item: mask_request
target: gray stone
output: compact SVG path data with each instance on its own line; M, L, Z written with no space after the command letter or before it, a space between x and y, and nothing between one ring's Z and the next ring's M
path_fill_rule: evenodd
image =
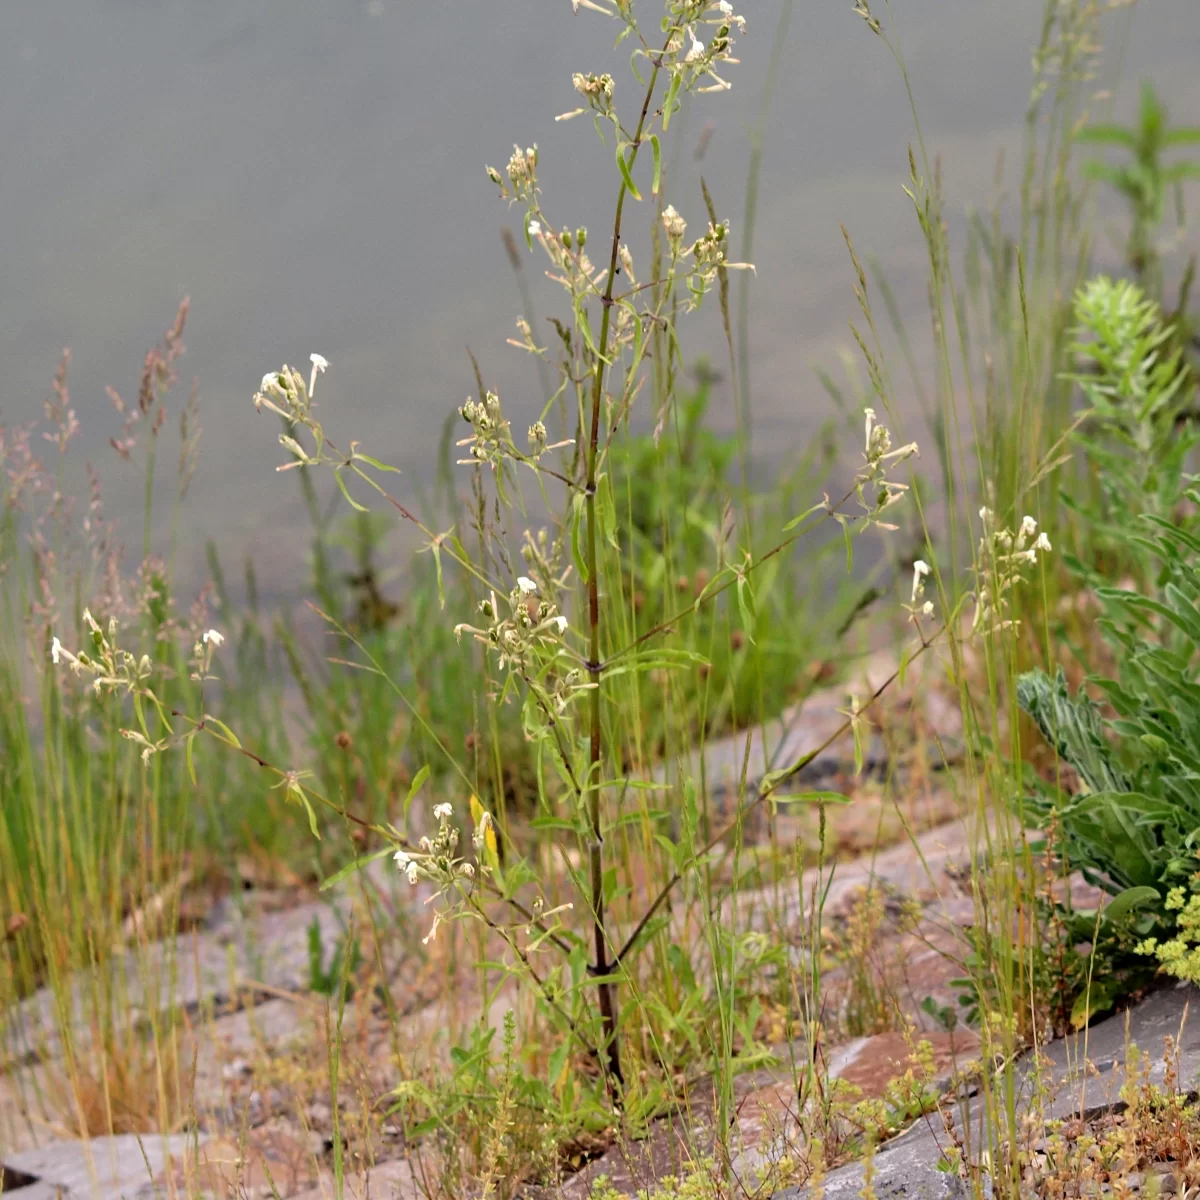
M1200 991L1186 984L1155 991L1143 1002L1084 1031L1059 1040L1042 1050L1040 1067L1029 1055L1017 1066L1018 1111L1028 1104L1037 1071L1042 1073L1038 1085L1049 1093L1044 1115L1050 1120L1104 1109L1117 1103L1125 1080L1131 1046L1150 1062L1149 1080L1161 1084L1167 1069L1163 1054L1168 1037L1173 1040L1178 1052L1178 1086L1185 1091L1194 1089L1200 1081L1200 1028L1196 1028L1190 1013L1197 1008L1196 1022L1200 1022ZM955 1200L975 1195L961 1180L936 1170L942 1156L939 1143L928 1121L921 1121L906 1133L882 1145L874 1156L872 1185L879 1200ZM861 1195L865 1180L863 1163L853 1163L831 1172L824 1182L822 1195L828 1200L850 1200ZM978 1097L972 1101L965 1117L974 1131L979 1129L984 1104ZM792 1188L776 1193L772 1200L807 1200L813 1194L806 1188ZM984 1177L985 1194L990 1195L990 1182Z
M166 1168L171 1159L181 1157L189 1147L206 1141L204 1135L178 1135L165 1137L155 1134L140 1135L129 1134L84 1141L58 1142L5 1157L0 1163L5 1169L33 1178L36 1182L28 1187L15 1190L10 1194L30 1200L56 1195L73 1200L88 1197L92 1200L130 1200Z
M64 1196L62 1189L43 1182L36 1182L32 1184L13 1189L9 1187L6 1180L4 1180L3 1194L11 1200L61 1200Z
M437 1163L415 1163L411 1160L404 1159L375 1165L364 1172L356 1174L348 1172L343 1181L343 1196L348 1200L422 1200L431 1193L430 1184L437 1181ZM332 1200L336 1193L332 1175L324 1174L316 1186L293 1197L292 1200Z
M937 1165L942 1157L938 1142L927 1123L923 1121L885 1144L876 1153L873 1161L871 1186L876 1200L974 1200L975 1193L969 1185L955 1175L937 1170ZM863 1194L867 1180L863 1162L854 1162L831 1172L825 1177L819 1194L826 1200L857 1200ZM776 1192L771 1200L808 1200L815 1194L807 1187L795 1187ZM983 1193L986 1198L991 1195L990 1183L984 1178Z
M309 969L307 930L314 919L320 925L324 947L332 947L348 919L350 904L345 900L338 904L312 902L284 911L248 918L237 916L220 929L126 950L117 957L112 966L114 993L126 997L134 1018L175 1008L200 1017L259 985L271 990L296 991L307 987ZM3 1054L19 1064L60 1057L63 1051L58 1004L52 989L45 988L16 1007L7 1024ZM93 972L80 971L71 982L67 999L77 1046L87 1045L89 1018L101 987Z
M837 735L845 723L849 696L854 693L864 700L897 670L898 662L890 653L867 658L848 673L846 684L816 691L772 720L751 729L707 742L702 749L683 756L674 769L665 771L667 778L704 779L710 795L718 799L738 793L744 763L750 790L769 772L786 767ZM923 672L933 665L919 662L909 667L905 689L925 725L937 733L942 753L952 756L961 734L961 716L957 697L946 696L934 685L921 686ZM855 774L853 741L848 729L779 788L780 795L830 786L839 776ZM886 741L872 726L868 712L868 727L862 746L864 770L869 774L885 771L893 760Z
M1178 984L1158 990L1126 1012L1106 1019L1089 1029L1055 1042L1043 1050L1052 1098L1046 1116L1055 1119L1116 1105L1126 1081L1130 1047L1136 1047L1144 1062L1149 1061L1148 1080L1161 1085L1168 1070L1164 1055L1167 1038L1173 1039L1178 1057L1178 1087L1185 1092L1196 1089L1200 1076L1200 991L1189 985ZM1022 1070L1026 1079L1031 1080L1034 1066L1027 1059Z

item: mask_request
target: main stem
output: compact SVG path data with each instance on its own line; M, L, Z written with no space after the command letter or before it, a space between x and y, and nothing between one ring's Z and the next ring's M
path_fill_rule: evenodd
M601 652L596 494L601 408L604 389L604 367L607 356L624 205L628 187L622 178L616 205L611 250L604 296L592 398L585 498L586 524L586 555L588 571L590 717L590 761L586 786L591 837L589 865L594 942L593 974L602 980L599 986L599 1004L603 1028L602 1060L611 1093L617 1094L623 1087L618 1035L619 1009L615 984L606 978L611 971L605 915L603 841L601 822L602 735ZM657 62L650 77L629 158L630 173L636 160L660 68Z

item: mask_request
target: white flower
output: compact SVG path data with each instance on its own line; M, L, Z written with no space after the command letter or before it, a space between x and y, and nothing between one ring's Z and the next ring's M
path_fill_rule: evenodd
M540 223L536 220L530 220L527 227L530 236L535 237L541 234L542 230Z
M52 640L51 655L53 664L58 665L60 661L60 656L63 652L63 648L59 639L56 635Z
M453 808L451 804L447 803L442 803L435 806L433 810L434 818L439 821L445 820L449 820L453 813Z
M922 607L922 614L928 617L932 615L935 607L931 601L926 601Z
M528 577L522 576L517 579L517 586L523 594L528 595L535 593L537 590L537 584Z
M1019 536L1023 537L1031 537L1037 532L1037 521L1029 515L1025 515L1022 520L1019 531Z
M1033 550L1040 550L1044 552L1050 552L1052 548L1050 541L1045 532L1041 532L1038 536L1034 544Z
M310 355L310 360L312 364L308 391L311 398L315 388L316 379L318 374L324 373L328 366L328 361L321 355L315 353Z
M225 639L221 633L214 629L210 629L203 634L203 642L207 644L211 643L214 647L218 647L222 645Z
M554 618L554 621L560 634L564 633L568 626L568 620L565 616L560 614Z
M674 243L681 241L686 231L687 223L672 205L668 205L662 215L663 224L669 239Z
M410 855L404 850L400 849L394 855L394 860L402 871L406 870L412 860Z
M729 0L719 0L717 7L722 14L727 17L731 16L733 12L733 7Z
M991 510L985 506L979 509L979 516L981 521L986 528L990 523L993 515Z
M481 851L485 843L487 830L491 827L493 823L491 815L488 811L483 811L480 816L479 820L473 835L473 843L477 851Z
M913 576L911 602L915 604L924 591L924 578L930 574L930 567L925 561L917 559L913 565Z
M83 609L83 618L93 632L100 632L99 626L93 617L88 608Z
M419 878L418 864L414 861L410 861L405 869L409 884L415 886Z
M689 28L688 32L691 39L691 46L685 57L685 62L694 62L703 57L705 50L705 44L697 38L694 31Z

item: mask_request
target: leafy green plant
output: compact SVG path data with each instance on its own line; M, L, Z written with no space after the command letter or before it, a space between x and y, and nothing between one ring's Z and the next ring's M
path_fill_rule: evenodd
M325 950L320 920L315 916L306 931L310 990L321 995L333 998L341 984L346 1000L351 999L355 987L353 978L363 961L359 939L347 933L340 934L335 940L329 964L325 966Z
M1027 673L1018 680L1017 702L1078 781L1074 795L1059 783L1037 785L1025 806L1025 815L1053 833L1055 854L1115 898L1099 913L1061 913L1068 937L1093 941L1103 952L1102 969L1091 984L1099 1008L1110 1004L1124 975L1146 971L1133 955L1135 937L1153 936L1174 924L1164 905L1171 890L1187 885L1200 866L1195 838L1200 819L1195 783L1200 766L1200 540L1197 536L1198 491L1185 472L1200 436L1179 414L1190 404L1189 379L1156 308L1134 284L1100 278L1081 291L1074 304L1081 334L1076 350L1093 369L1074 377L1091 403L1076 437L1100 479L1099 493L1087 515L1104 530L1124 570L1134 570L1133 587L1107 585L1097 568L1068 555L1068 563L1093 590L1098 628L1116 664L1116 677L1092 677L1099 701L1082 691L1072 695L1061 669L1053 679L1040 670Z
M1126 201L1130 220L1125 257L1138 282L1156 296L1161 290L1161 251L1156 237L1167 216L1168 199L1174 197L1177 233L1184 227L1183 183L1200 178L1200 160L1163 161L1168 152L1200 145L1200 126L1170 126L1167 113L1149 82L1143 85L1136 123L1128 127L1107 123L1086 124L1075 136L1083 144L1122 150L1128 154L1128 162L1118 165L1092 159L1084 163L1085 174L1109 185Z

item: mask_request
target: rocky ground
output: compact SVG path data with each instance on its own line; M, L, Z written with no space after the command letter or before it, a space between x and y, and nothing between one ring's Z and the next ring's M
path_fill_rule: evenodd
M346 1196L435 1195L442 1164L430 1145L411 1145L371 1104L402 1078L431 1069L483 1011L496 1027L521 999L510 987L482 996L475 972L451 972L443 948L424 953L419 941L429 917L385 858L367 880L352 880L317 898L257 889L214 906L203 927L171 942L135 946L120 956L111 978L77 977L64 1011L48 989L4 1017L0 1087L0 1190L15 1197L277 1196L286 1200L332 1195L335 1141L344 1137ZM958 736L957 706L917 680L878 712L864 748L865 774L856 777L849 744L837 744L799 773L791 788L853 791L855 803L830 810L828 866L811 868L786 889L734 891L723 918L767 933L789 948L799 965L811 965L813 900L823 894L825 1024L835 1037L820 1049L824 1071L865 1098L882 1096L912 1065L914 1035L928 1041L938 1089L972 1060L979 1041L965 1026L950 1030L959 1001L955 986L976 906L969 883L976 830L955 815L964 807L951 782ZM611 1145L596 1157L580 1153L576 1170L552 1189L528 1189L528 1196L583 1198L601 1175L626 1193L694 1168L698 1148L715 1144L713 1088L699 1081L680 1111L657 1122L642 1141ZM775 1176L800 1139L797 1055L807 1053L781 1029L775 1068L748 1073L736 1081L728 1166L750 1191ZM703 762L675 764L674 771L703 771L715 795L737 782L746 761L751 780L792 760L837 729L846 693L823 692L770 727L708 746ZM159 1042L181 1045L167 1071L132 1057L117 1081L88 1079L89 1014L101 996L117 996ZM349 1000L342 1017L341 1095L366 1099L332 1113L327 1049L338 1006L311 989L310 938L328 948L358 933L372 967L371 984ZM877 1156L876 1196L955 1196L953 1177L932 1171L946 1130L933 1120L884 1145ZM815 840L814 811L782 806L764 815L756 836L773 844ZM188 1081L170 1098L180 1132L164 1137L146 1109L115 1103L137 1092L139 1071L162 1112L164 1076ZM1152 1041L1179 1015L1180 993L1168 993L1135 1014L1135 1029ZM850 1167L826 1180L826 1197L858 1195L862 1168ZM682 905L671 913L681 942L702 937L699 916ZM1064 1045L1054 1068L1064 1098L1079 1093L1065 1067L1081 1060ZM1096 1030L1087 1051L1118 1059L1108 1024ZM117 1110L123 1114L116 1137L78 1138ZM863 667L860 695L886 675L889 664L874 660ZM1121 1072L1114 1064L1089 1093L1111 1097ZM1200 1067L1199 1040L1184 1045L1187 1068ZM915 1180L886 1191L880 1180Z

